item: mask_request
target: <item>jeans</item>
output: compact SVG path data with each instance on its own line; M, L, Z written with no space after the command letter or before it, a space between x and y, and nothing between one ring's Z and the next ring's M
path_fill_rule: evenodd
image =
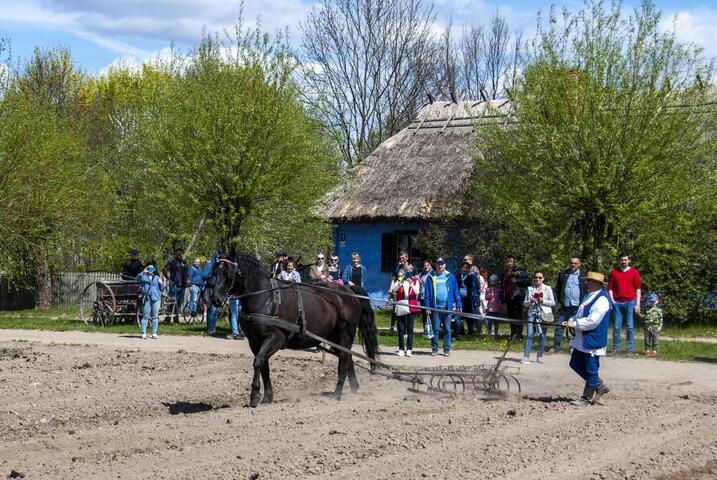
M585 380L586 386L596 388L601 382L598 374L599 366L599 356L584 352L574 349L570 361L570 367Z
M219 310L211 303L208 308L207 317L207 333L214 333L216 329L216 324L219 313Z
M146 299L144 305L142 306L143 314L140 324L141 332L142 334L146 334L148 322L151 316L151 323L152 333L156 335L158 328L158 316L161 303L161 299L155 300Z
M230 323L232 334L235 337L239 335L243 335L239 327L238 322L238 317L241 310L241 303L239 298L230 297L228 301L228 305L230 313ZM216 324L216 316L213 323Z
M579 306L561 306L558 316L557 321L557 325L559 325L555 327L554 342L553 349L556 353L560 351L560 345L565 331L564 327L560 326L563 322L574 316L577 312Z
M190 285L190 299L188 305L188 310L190 315L195 316L197 315L198 303L199 298L201 291L201 287L197 285Z
M528 318L527 331L527 336L525 342L524 358L529 358L532 347L534 333L539 333L539 344L537 354L537 358L542 358L544 350L546 338L546 327L535 322L539 321L534 314L530 314Z
M397 316L396 320L397 322L398 338L399 350L412 350L413 348L414 324L416 315L414 312L407 315ZM404 335L407 336L406 344L404 349Z
M174 317L178 322L179 317L179 313L181 312L184 302L185 291L185 287L180 287L172 285L169 289L169 297L176 299L176 309L174 313Z
M634 346L634 311L635 301L627 301L623 302L615 302L613 308L614 329L613 332L613 351L617 353L620 351L621 345L621 329L624 319L626 322L626 349L628 353L632 353Z
M442 323L443 325L443 332L444 352L449 352L451 345L451 323L450 319L451 315L450 313L439 312L433 311L430 316L432 323L434 336L431 340L432 351L437 353L438 349L439 334L438 333ZM435 307L438 308L447 309L447 307Z

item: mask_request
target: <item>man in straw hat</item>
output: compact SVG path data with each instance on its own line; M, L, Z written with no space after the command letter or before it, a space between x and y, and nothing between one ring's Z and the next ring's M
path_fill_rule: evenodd
M612 306L608 293L603 288L606 284L603 273L589 272L582 279L585 283L587 293L578 308L576 314L567 321L562 326L575 328L575 336L571 342L573 350L569 366L585 380L585 386L581 397L576 404L594 404L605 394L610 390L599 377L599 357L606 355L606 348L610 313Z

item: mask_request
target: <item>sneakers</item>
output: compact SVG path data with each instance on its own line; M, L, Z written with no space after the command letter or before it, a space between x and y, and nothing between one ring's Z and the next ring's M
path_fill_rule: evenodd
M141 334L141 339L145 340L147 339L147 335L144 333Z
M537 360L537 363L543 364L543 358L542 356L538 356L536 362Z
M591 400L588 397L582 396L577 400L573 400L569 403L575 406L586 406L591 404Z
M436 355L437 357L438 352L436 351L432 351L431 354L431 356L435 357Z
M521 364L528 365L526 364L530 364L530 362L529 357L523 357L522 361L521 359Z
M405 355L408 357L414 356L412 354L412 350L406 350Z
M593 404L597 403L601 397L605 394L610 392L609 388L606 384L602 383L597 387L597 388L591 402Z
M232 338L234 340L244 340L245 338L245 336L240 334L238 335L233 335Z
M657 352L658 351L654 350L652 352L651 350L651 355L649 356L653 357L656 357L657 356Z
M450 357L450 351L445 351L444 354L445 357Z
M154 339L158 339L158 337L156 333L152 333L151 338Z
M633 357L634 357L634 353L632 352L628 352L627 351L626 356L630 358Z
M207 330L206 333L208 335L214 335L216 332L216 330Z
M399 350L397 353L398 356L405 356L405 352L403 350Z

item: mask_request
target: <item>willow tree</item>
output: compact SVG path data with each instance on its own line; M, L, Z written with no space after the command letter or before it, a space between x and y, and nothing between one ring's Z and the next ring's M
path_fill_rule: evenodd
M511 97L514 115L492 126L480 127L480 157L476 159L479 178L472 193L494 222L500 225L498 240L508 250L524 253L536 263L562 263L572 251L582 255L587 266L606 272L618 252L628 251L643 269L645 288L670 293L673 306L700 282L695 276L699 265L715 254L702 248L714 234L715 212L713 197L716 183L714 128L715 124L714 92L708 83L713 77L713 64L704 60L700 49L677 42L674 33L660 31L661 16L651 1L644 1L640 7L627 16L617 3L587 1L579 12L564 11L561 18L553 11L539 26L537 35L527 52L526 69ZM674 308L671 312L684 314L685 308Z
M147 164L148 179L156 185L145 193L156 198L160 206L166 203L181 207L195 216L194 236L203 229L225 241L231 241L256 253L268 253L279 245L296 249L328 236L328 224L314 218L310 210L314 203L331 185L337 160L331 153L320 124L310 118L305 110L293 78L296 62L290 49L279 40L273 42L265 35L257 31L237 34L236 42L229 45L206 36L196 50L187 55L176 55L165 67L169 79L144 92L143 111L138 120L140 155ZM192 240L186 235L176 240L186 244Z

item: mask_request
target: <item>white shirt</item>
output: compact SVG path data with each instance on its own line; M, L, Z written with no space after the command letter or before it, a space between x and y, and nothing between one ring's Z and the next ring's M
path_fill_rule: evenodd
M604 296L600 298L595 302L590 310L585 312L587 305L591 303L600 292L600 290L587 294L578 308L576 315L572 318L576 323L575 332L575 336L571 342L571 347L580 351L594 355L603 356L606 354L606 346L599 349L587 349L582 346L583 342L583 336L582 332L586 330L594 330L602 320L604 316L610 309L610 304L608 298Z

